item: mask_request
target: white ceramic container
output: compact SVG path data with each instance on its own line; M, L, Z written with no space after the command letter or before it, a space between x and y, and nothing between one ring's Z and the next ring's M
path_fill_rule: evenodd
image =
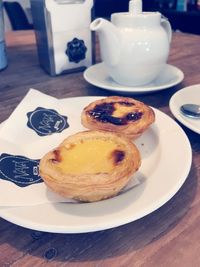
M99 36L101 56L103 61L104 62L108 73L117 83L128 86L138 86L147 84L153 81L160 73L166 65L170 49L171 33L171 26L167 19L162 18L160 12L142 12L142 4L141 0L131 0L129 7L129 12L125 13L115 13L111 15L111 22L102 18L98 18L91 23L90 28L93 31L97 31Z

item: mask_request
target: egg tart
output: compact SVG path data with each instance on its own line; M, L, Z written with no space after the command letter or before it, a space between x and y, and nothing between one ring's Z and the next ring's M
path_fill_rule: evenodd
M133 174L137 171L140 166L141 162L140 154L136 146L127 138L115 133L102 131L83 131L68 137L56 148L49 152L41 159L39 167L41 176L48 187L53 191L64 197L86 202L93 202L109 198L118 194L120 190L126 186Z
M112 96L95 101L91 103L83 109L81 116L81 121L83 126L91 130L100 130L117 132L125 135L130 138L134 139L140 136L155 120L155 114L152 108L142 102L136 100L128 97Z

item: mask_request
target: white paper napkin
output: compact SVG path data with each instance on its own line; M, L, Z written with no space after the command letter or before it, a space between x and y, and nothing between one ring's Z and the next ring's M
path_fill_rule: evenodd
M41 157L49 151L57 146L68 136L78 131L85 130L81 124L80 119L81 114L77 113L76 103L73 107L68 105L67 99L59 100L53 97L44 94L34 89L30 89L28 93L7 120L1 125L0 132L0 207L7 206L24 206L35 205L54 202L76 202L70 199L65 199L50 191L43 182L39 175L38 164ZM129 190L133 187L141 183L141 180L134 177L124 190Z

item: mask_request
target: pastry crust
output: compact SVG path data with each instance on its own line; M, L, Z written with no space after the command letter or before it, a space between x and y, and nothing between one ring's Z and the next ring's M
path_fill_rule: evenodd
M60 195L64 197L86 202L93 202L109 198L118 194L121 189L125 187L132 176L139 168L141 164L140 154L136 146L127 138L115 133L102 131L83 131L66 138L57 148L47 153L41 160L39 166L40 174L47 186Z
M140 136L155 120L155 114L152 108L144 104L144 103L128 97L111 96L93 102L86 106L82 112L81 117L81 121L83 126L91 130L100 130L117 132L125 135L133 140Z

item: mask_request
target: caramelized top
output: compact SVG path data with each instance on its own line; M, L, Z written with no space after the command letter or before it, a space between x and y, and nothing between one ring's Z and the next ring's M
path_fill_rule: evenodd
M81 141L81 142L66 146L62 146L57 149L53 151L54 158L50 160L56 167L60 169L65 173L73 175L89 174L108 173L112 171L118 164L122 163L125 157L125 152L122 147L121 147L112 140L96 139L87 139Z
M105 123L111 123L117 125L124 125L131 121L135 121L139 120L142 116L143 114L142 112L137 110L134 103L119 101L121 102L113 102L96 105L94 109L88 112L90 116L99 121Z

